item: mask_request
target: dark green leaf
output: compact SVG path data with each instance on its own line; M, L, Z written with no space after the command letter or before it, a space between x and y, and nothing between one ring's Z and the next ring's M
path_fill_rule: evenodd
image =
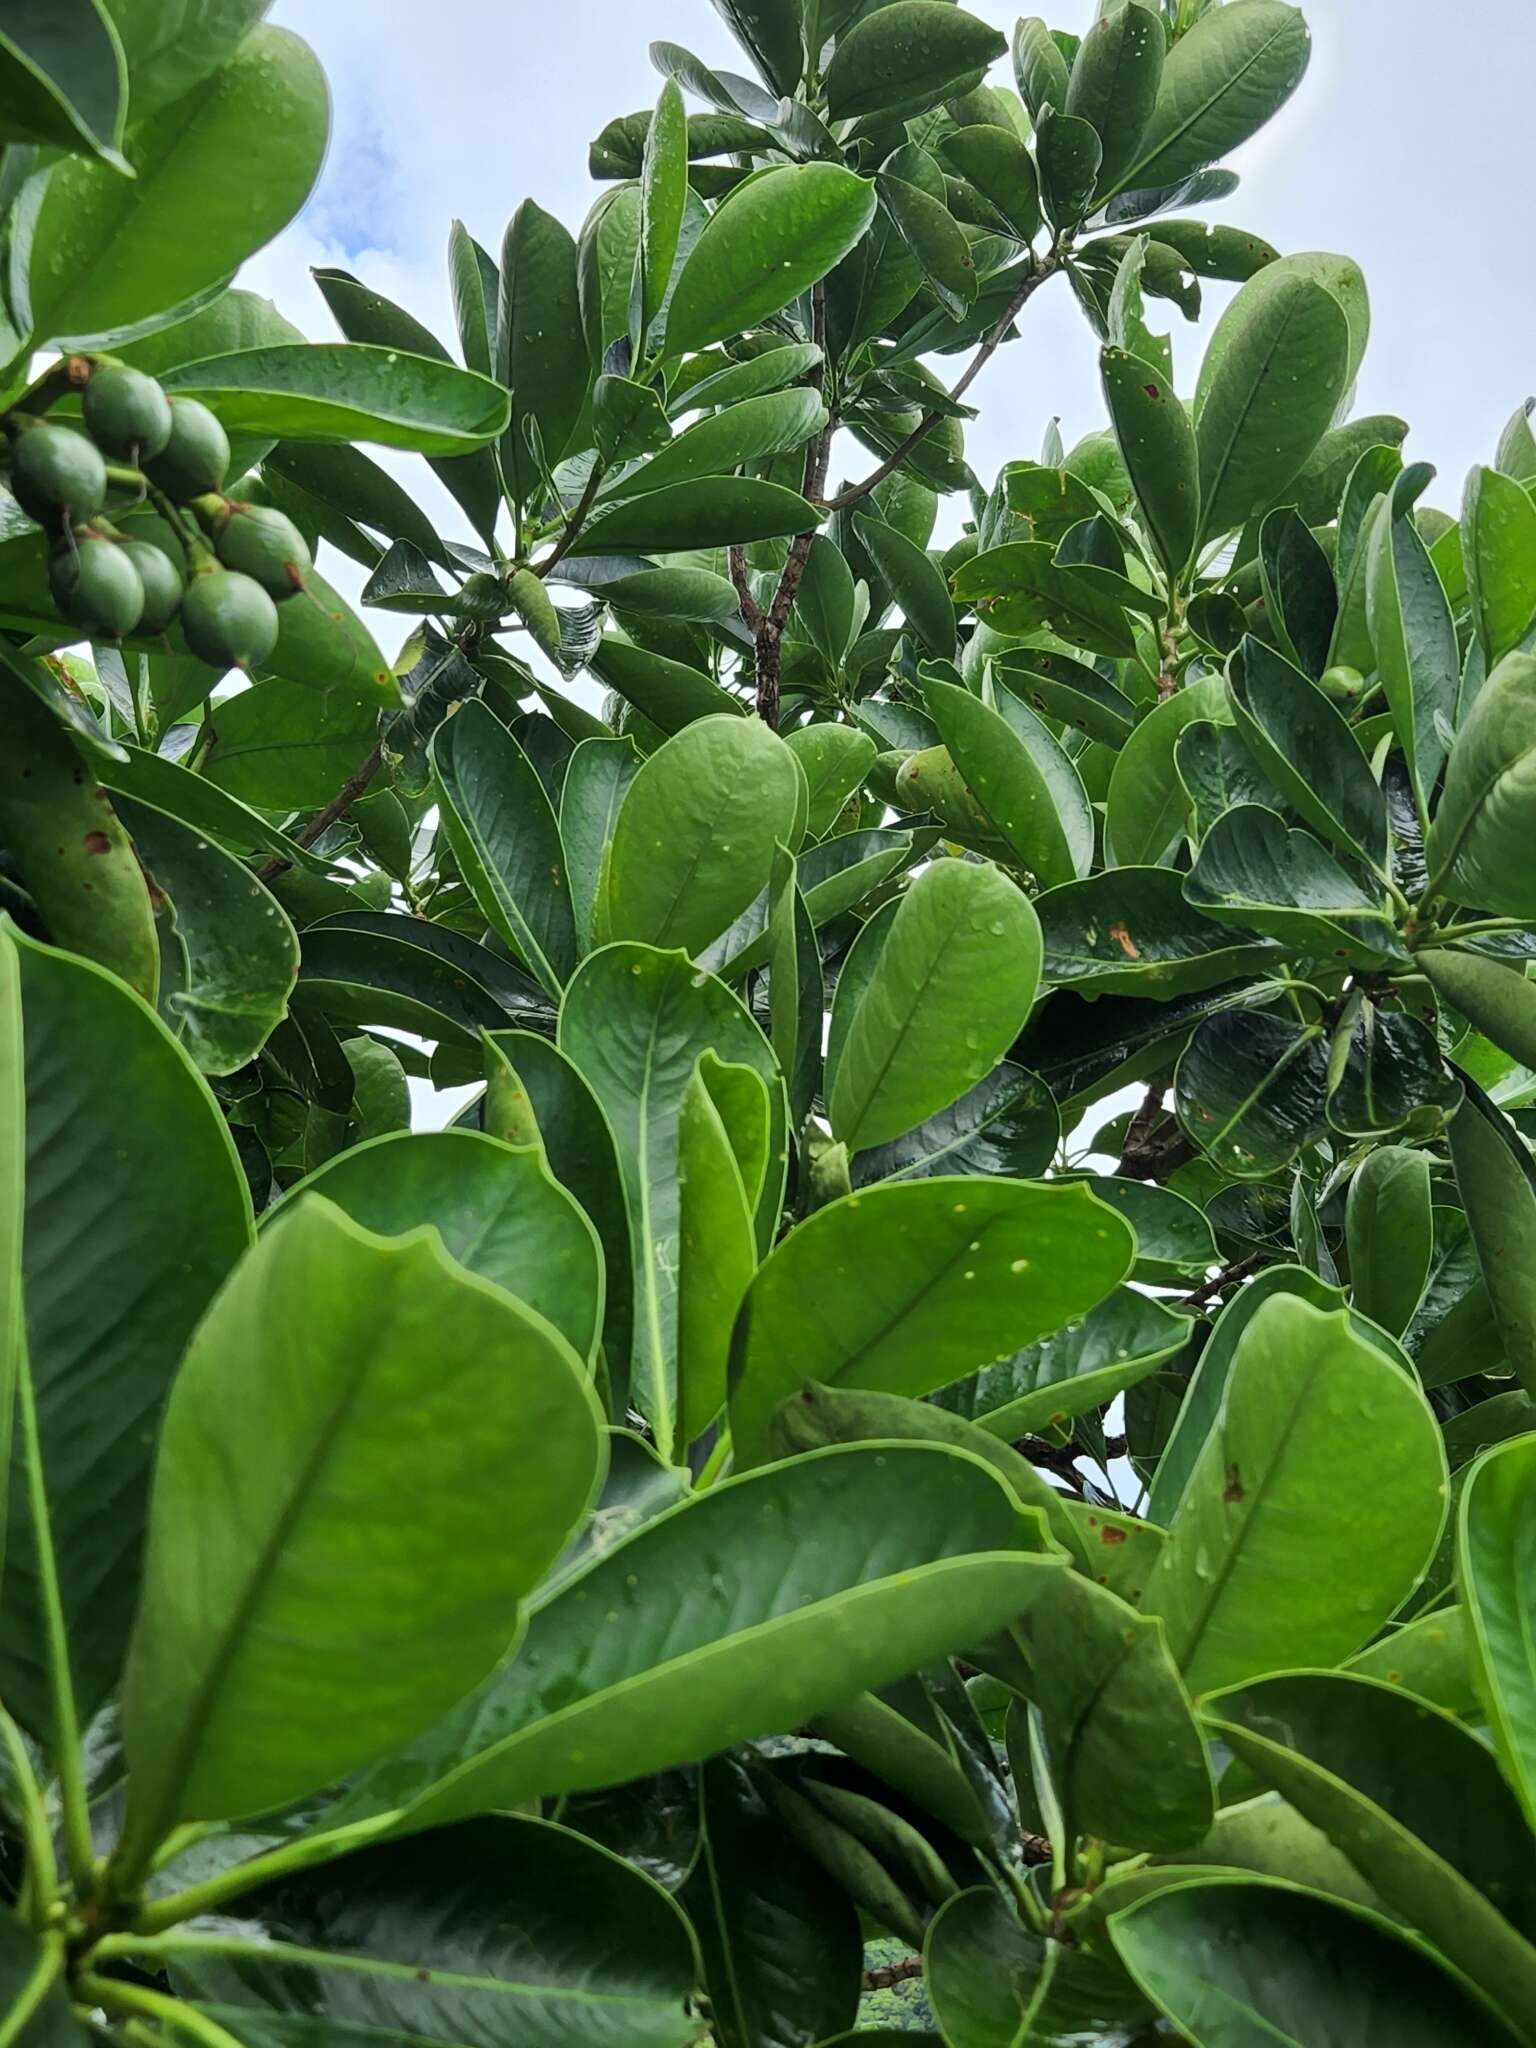
M1255 931L1237 931L1205 918L1186 901L1181 877L1169 868L1122 867L1047 892L1035 901L1044 943L1043 977L1048 983L1072 987L1084 993L1143 994L1163 998L1221 984L1246 971L1262 970L1276 943Z
M1200 1024L1180 1059L1176 1076L1176 1101L1179 1118L1188 1134L1227 1176L1243 1180L1267 1178L1324 1130L1328 1069L1327 1039L1319 1026L1301 1026L1261 1012L1215 1014Z
M1356 884L1309 832L1287 828L1275 812L1256 804L1242 804L1220 816L1206 835L1184 885L1185 899L1209 917L1273 935L1294 949L1323 958L1341 958L1369 966L1405 955L1391 917L1380 901Z
M1101 376L1117 442L1163 565L1171 578L1182 578L1200 532L1200 486L1198 450L1187 412L1166 377L1123 349L1108 348L1101 353ZM1144 11L1132 4L1107 19L1115 20Z
M1258 639L1248 637L1229 666L1231 698L1239 730L1261 768L1297 812L1338 847L1379 870L1386 866L1388 845L1387 814L1384 796L1350 728L1334 705L1292 665Z
M835 120L893 110L918 112L950 95L950 89L1004 53L1007 41L996 30L960 9L937 0L887 0L887 4L867 11L840 37L824 82L829 110Z
M545 462L553 467L565 452L580 415L587 390L589 365L578 290L575 243L563 225L530 199L519 205L502 242L495 377L513 392L510 424L501 444L501 467L515 499L526 506L541 493L540 479L525 433L530 423L537 426Z

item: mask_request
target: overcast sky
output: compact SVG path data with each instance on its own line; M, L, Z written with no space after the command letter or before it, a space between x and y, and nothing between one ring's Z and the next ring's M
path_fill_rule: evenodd
M1314 0L1312 68L1292 102L1234 161L1244 183L1207 216L1255 230L1285 250L1334 249L1353 255L1367 272L1375 317L1356 410L1399 412L1413 423L1412 454L1442 469L1432 499L1454 508L1466 467L1491 457L1502 423L1536 384L1536 266L1530 258L1536 169L1536 6L1526 0ZM340 263L407 306L447 339L453 332L444 260L448 225L456 214L493 253L515 205L530 195L576 228L597 190L586 172L587 143L611 116L652 103L660 83L645 54L652 37L682 42L708 61L747 69L709 0L430 0L276 0L271 17L307 36L325 64L335 101L331 152L307 210L245 273L316 339L333 332L307 266ZM1059 413L1068 442L1103 422L1094 343L1063 281L1033 302L1021 340L999 354L972 395L983 413L968 438L969 459L985 479L1008 458L1036 455L1046 419ZM1187 392L1223 286L1214 288L1200 330L1157 301L1173 328L1180 383ZM1061 0L1050 23L1081 31L1093 17L1092 0ZM995 0L970 0L971 10L1008 32L1017 11ZM993 76L1012 82L1006 59Z

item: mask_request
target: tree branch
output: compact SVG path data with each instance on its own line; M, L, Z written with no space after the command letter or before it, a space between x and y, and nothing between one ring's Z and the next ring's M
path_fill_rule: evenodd
M743 602L743 616L754 633L757 712L763 722L776 731L779 719L783 637L815 535L814 528L793 537L777 588L766 613L751 600L743 560L738 571L738 550L731 551L732 579ZM824 486L837 421L829 414L826 423L808 445L802 469L802 495L813 504L819 502ZM805 382L821 393L825 388L825 284L818 283L812 287L812 337L824 354Z
M604 463L595 459L583 490L550 554L540 563L532 565L534 574L543 578L560 562L574 543L590 512L605 472Z
M1024 281L962 375L949 390L951 401L960 401L1001 344L1009 328L1035 291L1061 267L1060 251L1055 246ZM927 413L887 459L867 477L832 499L823 501L825 511L840 511L858 503L890 475L894 473L946 414L935 411Z
M297 845L307 849L366 791L382 765L384 741L380 738L356 770L349 776L333 799L292 836ZM276 855L255 871L258 881L267 882L289 869L292 863Z
M1197 1308L1205 1305L1229 1287L1246 1279L1261 1269L1268 1261L1268 1254L1261 1251L1255 1251L1227 1264L1179 1301L1176 1306L1182 1308Z
M863 1988L867 1991L889 1988L897 1984L919 1977L924 1969L922 1959L916 1955L909 1955L889 1964L866 1970L863 1977Z

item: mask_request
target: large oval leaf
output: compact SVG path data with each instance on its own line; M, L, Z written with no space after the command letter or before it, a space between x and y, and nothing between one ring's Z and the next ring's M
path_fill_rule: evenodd
M604 1449L600 1415L579 1358L546 1321L446 1260L430 1231L393 1241L376 1238L318 1197L310 1197L261 1237L206 1316L181 1368L162 1430L141 1606L124 1679L123 1727L132 1785L121 1853L137 1869L174 1823L260 1812L296 1799L404 1741L486 1676L518 1632L520 1603L560 1552L596 1492ZM388 1653L405 1631L418 1650L407 1660ZM195 1544L193 1532L218 1525L220 1545ZM356 1571L359 1556L391 1567Z
M1536 1610L1536 1436L1527 1435L1485 1453L1469 1475L1460 1500L1457 1568L1474 1677L1505 1772L1532 1825L1536 1827L1536 1644L1529 1621Z
M739 1464L752 1464L765 1456L769 1417L781 1401L809 1383L869 1388L915 1396L930 1392L1083 1316L1128 1274L1134 1255L1134 1233L1085 1186L938 1177L871 1187L818 1210L775 1249L754 1278L737 1321L732 1350L731 1422ZM810 1300L822 1304L814 1321L804 1315Z
M1354 1333L1343 1311L1328 1314L1295 1297L1278 1295L1263 1303L1238 1343L1220 1415L1200 1451L1144 1597L1144 1610L1164 1616L1171 1649L1195 1695L1286 1665L1334 1664L1368 1639L1415 1587L1434 1552L1445 1516L1447 1484L1444 1452L1431 1410L1410 1378ZM1349 1479L1368 1460L1378 1479L1365 1495Z
M1168 867L1123 866L1050 890L1035 900L1043 939L1043 978L1048 984L1072 988L1086 995L1113 993L1163 999L1219 985L1246 972L1260 971L1277 950L1275 941L1254 930L1235 930L1205 917L1186 899L1180 875Z
M925 699L949 753L978 803L1013 857L1047 889L1085 875L1093 860L1093 814L1071 765L1051 733L1025 705L1008 693L1009 716L961 687L934 678L925 685Z
M1455 741L1427 846L1431 891L1442 891L1458 902L1515 917L1536 914L1536 883L1529 858L1529 821L1536 796L1536 655L1514 652L1501 661L1476 696Z
M832 1132L852 1150L890 1142L957 1099L995 1066L1025 1023L1037 989L1040 959L1039 923L1023 893L995 867L944 860L923 871L902 900L851 1023L829 1082Z
M897 0L880 8L860 10L862 16L840 35L825 83L830 113L836 120L910 106L915 112L948 95L946 89L987 66L1007 48L1000 32L957 7L947 7L930 0Z

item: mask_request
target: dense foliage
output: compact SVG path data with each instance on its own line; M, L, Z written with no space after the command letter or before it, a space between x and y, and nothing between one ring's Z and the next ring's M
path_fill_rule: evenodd
M1351 416L1370 315L1359 268L1189 216L1237 186L1222 160L1282 107L1306 70L1308 30L1284 0L1104 0L1085 35L1020 21L1010 90L986 80L1005 40L949 0L717 0L751 76L655 43L661 95L591 145L601 193L577 235L528 200L495 256L452 227L458 353L346 271L316 277L344 340L314 342L231 278L309 194L329 120L315 59L254 0L2 0L0 19L0 1275L0 2044L806 2048L840 2040L1427 2048L1536 2039L1536 665L1536 445L1526 408L1445 513L1397 418ZM978 480L965 458L972 384L1042 289L1075 294L1100 357L1109 429ZM1197 320L1207 284L1236 285L1181 396L1157 307ZM424 456L463 519L445 523L358 443ZM476 1087L453 1128L411 1130L410 1079ZM313 566L322 543L366 571L367 625Z

